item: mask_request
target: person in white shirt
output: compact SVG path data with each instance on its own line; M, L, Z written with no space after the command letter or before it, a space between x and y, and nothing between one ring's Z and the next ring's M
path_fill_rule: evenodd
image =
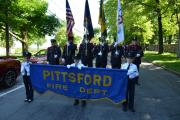
M26 99L23 101L28 102L29 102L29 103L33 101L33 90L30 78L30 67L31 61L30 63L31 53L27 52L25 52L23 53L24 59L24 60L21 65L21 73L23 77L23 81L25 86L26 94Z
M126 96L126 100L123 104L123 111L127 111L128 107L131 112L135 112L134 105L134 101L135 87L136 79L138 78L139 74L137 67L134 63L133 65L133 60L135 56L134 54L130 52L130 53L127 54L127 62L122 65L121 69L125 69L128 70L127 74L128 78L128 82Z
M78 67L76 68L80 69L84 67L87 67L85 66L81 63L80 56L75 56L74 59L74 63L70 64L72 65L67 65L68 70L70 67ZM74 102L73 106L74 105L75 106L79 104L79 99L75 99ZM86 100L82 100L82 107L85 107L86 105Z

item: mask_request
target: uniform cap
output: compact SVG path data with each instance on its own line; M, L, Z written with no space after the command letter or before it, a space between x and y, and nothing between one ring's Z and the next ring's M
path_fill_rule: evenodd
M56 39L51 39L51 43L55 43L56 41Z
M133 37L132 40L133 41L137 41L137 37Z
M26 51L27 52L23 52L23 56L26 57L31 57L32 54L31 53Z

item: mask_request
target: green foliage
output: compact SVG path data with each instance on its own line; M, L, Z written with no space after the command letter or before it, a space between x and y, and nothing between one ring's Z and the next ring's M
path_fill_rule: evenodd
M67 41L66 31L66 27L64 24L64 26L59 28L58 32L56 33L55 38L57 41L60 47L63 48L65 45ZM77 35L74 35L74 43L76 44L80 44L81 37Z
M51 35L55 33L56 30L57 29L55 28L60 26L59 20L54 16L56 15L48 15L46 14L48 7L47 0L0 0L0 27L5 25L4 23L8 21L11 31L15 32L18 37L22 38L23 41L26 45L27 46L31 45L31 43L38 43L36 44L42 43L42 39L46 36L44 35ZM7 12L8 14L8 18L6 18L4 12Z
M176 54L170 53L165 53L160 55L155 52L150 51L146 51L144 57L144 59L151 62L155 64L157 64L166 68L167 69L169 69L180 73L180 59L176 58Z
M157 3L158 0L121 0L121 4L123 17L123 21L125 32L125 42L129 43L130 42L130 38L135 35L139 38L142 43L154 43L155 40L159 29L158 27L158 23L157 18L158 14L157 10L158 8L161 10L163 29L163 34L166 36L174 35L177 34L178 28L176 19L175 15L175 11L179 13L180 6L180 2L176 0L161 0L159 6ZM107 22L107 25L109 30L108 34L111 36L116 36L117 30L116 20L117 10L117 0L106 0L105 5L105 10Z

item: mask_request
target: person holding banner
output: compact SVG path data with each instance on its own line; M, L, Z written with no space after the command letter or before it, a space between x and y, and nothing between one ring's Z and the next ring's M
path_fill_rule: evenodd
M61 49L60 48L57 44L57 43L55 39L51 39L51 48L50 46L47 50L47 62L48 60L49 64L54 65L59 65L59 63L61 55Z
M79 51L78 55L79 55L83 64L89 67L93 67L93 60L94 56L93 58L93 52L94 46L91 42L90 44L90 40L88 40L88 36L85 35L81 44L80 43Z
M22 62L21 67L21 73L23 77L23 81L25 86L26 94L26 99L24 100L25 102L29 102L29 103L33 101L33 90L31 81L30 76L30 67L31 61L30 63L31 53L27 52L24 52L23 54L24 58L24 62Z
M100 39L99 37L100 43L100 44L96 46L94 50L94 54L96 59L96 68L106 68L107 64L107 58L109 50L109 45L108 47L107 43L104 43L105 40L104 39L106 38L102 37Z
M141 61L141 59L143 56L144 55L142 47L139 45L138 46L137 37L133 37L132 42L128 47L128 52L133 52L135 55L135 59L134 57L133 63L137 66L138 72L140 67ZM138 79L139 81L139 77L136 81L136 84L139 85L140 85Z
M121 67L121 62L122 64L121 59L123 55L123 50L122 46L117 45L115 44L116 40L116 38L114 38L114 43L110 46L111 56L111 65L113 69L120 69Z
M127 61L126 63L122 65L121 69L125 69L128 70L127 74L128 78L128 82L126 94L126 100L123 104L123 111L127 111L128 107L131 112L135 112L134 105L135 88L135 84L137 77L138 79L139 73L137 67L134 63L133 65L133 61L135 57L135 54L133 52L129 52L126 56Z
M75 51L77 50L77 46L73 43L74 37L72 36L68 36L68 41L66 45L64 47L63 52L62 59L65 63L65 65L71 64L75 61L73 59L75 56Z
M81 63L80 60L80 56L78 55L74 57L74 63L70 65L67 65L68 70L70 67L77 67L79 69L83 68L81 67L85 67L87 66L83 66L85 65ZM75 106L79 104L79 99L75 99L73 106L74 105ZM82 107L85 107L86 105L86 100L82 100Z

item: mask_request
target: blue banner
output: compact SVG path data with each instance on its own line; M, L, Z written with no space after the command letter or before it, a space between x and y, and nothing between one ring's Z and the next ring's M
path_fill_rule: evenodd
M126 98L127 78L127 70L114 69L92 68L82 68L80 71L78 68L74 68L74 67L68 69L66 66L47 65L43 64L31 64L30 69L31 78L34 89L41 93L43 93L48 90L52 91L56 93L64 95L70 97L82 99L91 99L108 98L112 100L112 101L116 103L120 102Z

